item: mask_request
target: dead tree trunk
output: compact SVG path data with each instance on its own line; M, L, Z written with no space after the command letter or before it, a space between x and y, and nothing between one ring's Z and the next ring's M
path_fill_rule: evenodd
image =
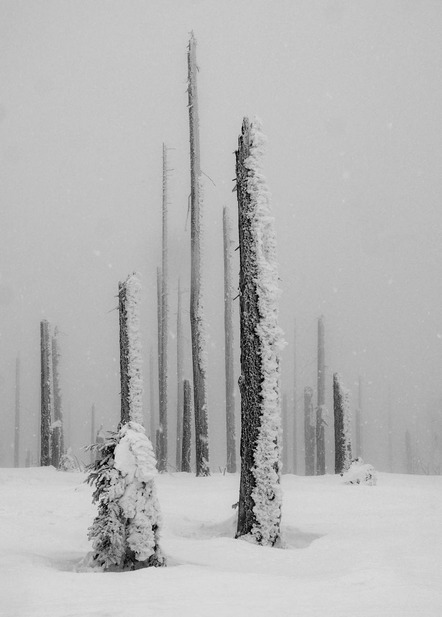
M304 430L305 452L305 475L310 476L315 475L315 427L316 425L313 406L313 389L309 387L304 387Z
M250 123L248 119L244 118L236 156L237 195L239 214L240 275L239 285L240 303L241 374L240 379L241 405L241 470L237 536L248 536L260 544L275 546L280 534L281 502L280 477L280 439L281 425L279 359L279 350L282 345L282 334L277 325L277 311L278 277L276 263L276 243L270 211L269 195L261 169L260 158L263 148L263 139L258 122Z
M53 391L54 421L52 437L52 464L58 469L62 457L64 453L64 444L63 421L62 404L60 380L59 369L59 365L60 355L58 341L58 329L56 326L52 340L52 359Z
M351 441L350 410L348 397L348 393L343 386L338 373L334 373L333 378L334 421L335 449L335 474L341 474L349 469L351 462Z
M16 371L15 394L15 412L14 435L14 467L20 467L20 359L17 355L16 362Z
M49 323L44 319L40 324L41 346L41 419L40 442L40 462L41 466L47 466L51 465L51 428L52 406L50 349Z
M196 436L195 446L196 452L196 476L202 476L210 475L209 463L208 420L207 397L205 321L203 306L201 271L201 239L202 205L201 182L199 126L197 84L196 41L192 32L189 42L188 51L188 98L190 141L191 197L191 275L190 314L192 345L194 404Z
M178 471L182 470L181 465L182 454L183 424L183 416L184 394L183 384L184 378L184 346L183 335L181 291L181 283L179 279L178 284L177 320L177 423L176 446L176 468Z
M292 432L293 440L293 453L292 458L293 474L298 474L298 395L297 372L297 337L296 324L295 322L294 331L293 365L293 434Z
M324 332L324 326L323 315L318 319L318 357L317 380L317 400L316 423L316 475L325 475L325 421L325 355Z
M119 283L119 314L120 332L121 404L121 425L125 424L130 421L143 425L142 397L143 389L141 370L141 344L139 332L139 307L141 288L137 275L133 273L123 283Z
M163 313L162 304L163 296L162 294L163 288L161 268L157 268L157 306L158 328L158 381L159 403L159 422L157 439L158 441L158 451L157 462L159 471L164 473L167 469L167 419L165 415L164 381L163 377L164 373L163 362L164 357L163 352L163 343L164 339L162 331L163 325ZM166 430L166 439L165 437Z
M290 473L289 460L289 428L288 405L288 399L287 394L283 394L282 399L282 434L283 438L282 449L282 473Z
M183 380L182 389L183 387L183 407L182 411L183 417L183 433L182 446L181 467L181 471L190 473L191 469L191 388L189 380Z
M231 223L228 208L224 206L223 215L223 237L224 259L224 322L225 344L225 385L226 407L226 437L227 459L227 472L232 473L236 473L236 442L235 419L234 363L233 358L234 351L233 316L233 295L232 272L232 242Z
M168 301L168 219L167 215L168 203L168 183L167 150L166 146L163 142L162 171L162 251L161 290L161 376L162 404L160 416L160 426L162 441L162 452L161 471L166 471L168 459L168 330Z

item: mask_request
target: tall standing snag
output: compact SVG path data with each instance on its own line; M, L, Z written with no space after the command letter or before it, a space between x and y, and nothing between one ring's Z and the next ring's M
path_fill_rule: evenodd
M161 471L166 471L168 458L168 329L168 304L169 300L168 295L168 188L167 149L163 142L162 163L162 257L161 280L161 327L160 331L161 339L161 372L160 376L161 386L161 397L160 418L161 456L160 467Z
M52 407L51 361L50 348L49 322L43 319L40 323L41 371L41 419L40 442L40 466L47 466L51 465L51 429Z
M64 453L64 443L63 422L62 403L60 379L59 366L60 354L58 340L58 329L56 326L52 338L52 356L53 396L54 418L52 437L52 464L58 469L61 459Z
M230 473L236 473L236 443L235 420L234 370L233 355L233 295L232 272L232 242L231 223L228 208L224 206L223 215L223 237L224 259L224 320L225 342L225 385L226 407L226 438L227 460L227 471Z
M202 189L201 178L199 126L197 85L196 41L192 32L188 47L188 101L189 117L190 151L191 191L191 273L190 314L192 346L195 424L196 476L206 476L210 474L209 465L208 421L207 408L207 370L206 366L207 360L201 274Z
M326 413L325 404L325 359L324 326L324 319L322 315L318 320L318 336L317 381L317 400L316 423L316 475L325 475L325 417Z
M181 466L182 453L183 425L183 416L184 392L183 388L184 372L184 343L182 317L182 306L181 297L182 293L181 288L181 282L179 279L178 284L177 320L177 424L176 447L176 469L179 471L184 471Z
M240 274L239 288L240 298L241 374L240 379L241 405L241 469L237 537L247 536L264 545L276 545L280 535L281 504L282 498L280 483L280 444L281 430L279 357L283 342L282 333L277 323L278 278L276 256L276 242L270 208L270 200L260 163L264 141L259 122L244 118L236 156L237 195L239 214Z
M341 474L348 470L351 464L352 455L351 448L351 415L348 390L343 386L341 378L338 373L333 373L334 421L335 447L335 474Z
M119 285L120 310L120 350L121 384L125 399L121 398L121 420L118 431L100 445L100 455L88 477L88 483L96 483L92 501L98 503L98 514L89 530L89 538L93 543L93 549L86 559L87 565L111 571L132 570L152 566L162 566L166 564L159 546L159 528L161 520L154 482L156 471L153 449L142 425L143 420L142 403L141 348L139 328L139 308L140 284L138 278L134 273Z

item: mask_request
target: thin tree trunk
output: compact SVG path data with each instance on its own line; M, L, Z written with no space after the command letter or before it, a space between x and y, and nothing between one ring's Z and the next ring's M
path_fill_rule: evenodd
M305 475L310 476L315 475L315 425L316 427L313 405L313 389L309 387L304 387L304 430L305 452Z
M205 320L203 306L201 271L201 229L202 211L200 152L199 127L197 83L196 41L192 32L189 42L188 51L188 98L190 141L191 191L191 275L190 314L192 346L194 401L196 435L195 439L196 459L196 476L206 476L210 474L209 465L208 419L207 402Z
M388 442L388 470L391 474L393 471L393 429L392 406L392 401L391 386L389 386L388 393L388 418L387 416L388 428L387 436Z
M164 338L162 332L163 325L162 294L163 286L161 269L157 267L157 306L158 328L158 384L159 400L158 453L157 462L159 472L165 472L167 468L167 456L166 443L164 438L165 420L165 413L164 396L163 361L164 357L163 352L163 344Z
M182 448L181 467L181 471L186 472L191 472L191 396L191 386L189 380L183 380L182 389L183 387L183 431Z
M182 294L181 287L181 282L179 279L178 284L177 315L177 423L176 446L176 468L178 471L182 470L181 465L182 454L183 424L183 416L184 394L183 384L184 376L184 346L183 335L182 312L182 303L181 298Z
M59 362L60 356L58 342L58 329L56 326L52 340L53 393L54 411L54 419L55 425L53 431L52 464L58 469L62 455L64 454L64 444L63 421L62 404L59 369Z
M293 360L293 454L292 458L293 474L298 474L298 395L297 372L297 334L296 323L295 321L294 330L294 337Z
M282 422L283 444L282 451L282 472L285 474L290 473L289 458L289 428L288 405L288 399L287 394L283 394L282 401Z
M225 353L225 385L226 407L226 438L227 460L227 472L232 473L236 473L236 442L235 419L234 363L233 358L234 351L233 316L233 295L232 272L232 256L231 223L228 208L224 206L223 215L223 237L224 259L224 309Z
M17 355L16 362L16 372L15 395L15 414L14 437L14 467L20 467L20 359Z
M150 404L149 415L149 422L150 438L153 444L155 441L156 432L155 395L155 379L154 372L155 372L154 363L153 352L151 348L150 354L149 369L149 400Z
M325 475L325 436L324 432L325 424L324 420L325 406L325 355L324 332L324 322L322 315L318 321L318 352L317 399L316 426L316 475Z
M279 361L278 346L281 334L277 325L277 276L275 249L276 245L268 203L269 197L261 171L259 159L263 142L259 126L244 118L236 156L236 170L239 223L240 271L239 285L240 304L241 375L240 380L241 404L241 471L238 516L237 537L250 536L259 544L276 545L280 532L281 499L280 482L280 437L281 427Z
M168 330L168 300L168 218L167 214L168 202L168 187L167 148L163 142L162 169L162 268L161 273L162 277L161 296L161 352L162 356L161 363L162 405L160 423L162 442L162 452L161 471L167 470L168 455Z
M41 418L40 441L40 462L41 466L49 466L51 463L51 424L52 408L51 377L51 368L49 346L49 323L44 319L40 324L41 344Z

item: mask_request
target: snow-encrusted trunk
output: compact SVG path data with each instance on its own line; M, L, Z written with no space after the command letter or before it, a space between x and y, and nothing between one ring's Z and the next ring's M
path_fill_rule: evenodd
M16 368L15 375L16 373L15 386L15 407L14 430L14 467L20 467L20 374L21 370L20 363L20 359L17 355L16 362Z
M58 341L58 329L56 326L52 338L52 364L53 394L54 419L52 435L52 465L58 469L61 459L64 453L63 415L62 410L62 404L60 380L59 365L60 355Z
M157 311L158 333L158 382L159 404L159 417L156 442L156 451L159 471L164 472L167 468L167 444L164 439L164 421L165 417L163 367L163 342L164 340L162 332L163 324L163 312L162 307L163 293L162 273L160 268L157 268Z
M350 467L352 458L351 443L351 413L349 399L349 391L343 386L341 378L338 373L333 373L334 421L335 447L335 474L341 474L347 471Z
M316 475L325 475L325 417L326 413L325 404L325 359L324 326L324 319L322 315L318 320L318 346L317 369L317 399L316 422Z
M142 405L141 347L139 327L139 305L141 288L137 275L133 273L124 282L119 284L120 304L120 328L124 329L119 341L125 343L120 349L120 365L125 371L120 380L127 398L121 400L121 419L119 430L98 447L99 453L87 481L96 484L92 502L98 503L98 514L89 530L89 538L93 544L93 549L86 559L86 565L112 571L133 570L145 567L166 565L159 546L159 531L161 519L154 481L154 477L157 473L152 445L142 425L143 418Z
M232 473L236 473L236 442L235 419L235 395L233 351L234 344L233 323L233 295L232 272L232 227L228 208L224 206L223 215L223 240L224 262L224 313L225 347L225 385L226 407L226 436L227 472Z
M41 466L47 466L51 465L51 435L52 413L52 405L51 362L50 343L49 324L47 320L42 320L40 324L41 360L41 417L40 440L40 462Z
M274 223L270 211L270 198L261 169L261 157L263 152L264 140L259 121L250 122L248 118L244 118L236 156L237 193L239 217L240 271L239 289L240 293L241 370L240 382L241 400L241 469L237 537L244 536L262 545L274 545L279 541L282 497L280 483L280 448L281 430L279 357L283 342L282 332L277 323L279 294Z
M313 405L313 389L310 387L304 387L304 432L305 454L305 475L310 476L315 475L315 432L316 422Z
M178 285L177 314L177 423L176 446L176 466L177 472L181 470L183 428L183 419L184 391L183 387L184 373L184 343L182 318L181 281L179 278Z
M201 265L202 229L202 196L198 105L197 84L196 41L192 32L189 42L188 51L188 99L190 142L191 194L191 274L190 313L192 349L195 427L196 476L206 476L210 474L209 465L208 421L207 398L207 357L202 287Z
M182 412L183 416L183 429L182 448L181 467L181 471L186 472L191 472L191 386L189 380L184 380L182 385L183 389L183 408Z

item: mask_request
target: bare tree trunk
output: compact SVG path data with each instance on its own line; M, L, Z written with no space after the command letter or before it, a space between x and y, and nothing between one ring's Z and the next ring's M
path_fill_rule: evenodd
M363 416L362 407L362 378L360 375L358 378L358 405L356 410L355 419L355 449L354 456L363 458L362 428L362 414Z
M233 356L234 351L233 316L233 295L232 272L232 242L231 223L228 208L224 206L223 215L223 237L224 259L224 315L225 337L225 379L226 413L226 437L227 459L227 472L232 473L236 473L236 442L235 419L234 365Z
M165 472L167 469L167 418L165 414L164 371L163 362L164 358L163 349L163 345L164 339L162 330L163 328L163 311L162 307L163 293L162 295L163 288L161 268L157 268L157 298L158 302L157 306L158 326L158 374L159 406L158 449L158 455L157 459L159 472Z
M193 32L189 41L188 52L188 96L190 143L191 185L191 277L190 314L192 346L194 401L196 437L195 447L196 451L196 476L210 476L209 463L208 420L207 399L205 322L201 283L201 229L202 211L200 152L199 126L197 84L196 42Z
M167 215L168 201L168 187L167 148L163 142L162 171L162 268L161 273L162 277L161 298L161 355L162 407L160 421L160 425L162 440L162 452L161 471L167 470L168 456L168 333L169 329L168 324L168 257L168 219Z
M281 501L280 480L280 437L281 427L279 361L278 345L282 336L277 325L277 275L275 251L276 243L273 233L273 220L270 215L267 189L261 172L259 159L262 146L262 139L259 126L244 118L236 156L237 193L239 217L240 274L239 286L240 296L240 318L241 362L240 390L241 394L241 471L238 516L237 537L249 536L260 544L275 545L278 541L280 530Z
M191 396L191 388L189 380L183 380L182 388L183 386L183 431L182 448L181 467L181 471L186 472L191 472Z
M289 428L288 405L288 399L287 394L283 394L282 399L282 428L283 442L282 447L282 473L290 473L289 460Z
M51 379L51 368L49 344L50 339L49 334L49 323L44 319L40 324L41 346L41 419L40 442L40 462L41 466L49 466L51 463L51 428L52 406Z
M310 476L315 475L315 428L316 424L314 415L313 402L313 389L309 387L304 387L304 430L305 452L305 475Z
M325 355L324 332L324 326L323 315L318 319L318 367L317 386L318 390L317 395L316 430L316 475L325 475L325 437L324 430L325 424L324 420L325 406Z
M348 399L348 394L343 387L338 374L334 372L333 379L334 418L335 450L335 474L341 474L348 469L351 463L350 417L349 416L350 413Z
M155 383L154 370L155 372L153 354L152 348L150 352L149 371L149 401L150 405L149 416L149 424L150 438L153 443L155 443L156 433L155 394Z
M177 423L176 446L176 468L179 472L181 469L182 448L183 428L183 416L184 394L183 384L184 378L184 356L183 327L182 320L181 283L179 279L178 284L177 318Z
M52 441L53 445L52 450L52 464L58 469L62 455L64 454L64 444L63 421L62 404L59 369L59 363L60 355L58 343L58 329L56 326L52 340L53 393L54 413L54 425L52 437Z
M297 334L296 323L295 321L294 330L294 337L293 360L293 454L292 458L293 474L298 474L298 395L297 372Z
M128 343L127 321L125 316L127 299L125 283L119 282L119 331L120 353L120 376L121 392L120 396L121 404L121 424L126 424L129 420L129 382L128 351L129 341ZM92 443L94 443L95 437L95 425L91 434ZM94 455L91 452L91 463ZM93 410L93 418L95 412Z
M15 414L14 437L14 467L20 467L20 359L17 355L16 362L16 372L15 395Z
M91 427L90 436L90 441L91 445L96 443L96 411L95 404L92 404L91 411L91 424L90 429ZM93 465L95 461L96 455L96 454L92 449L90 452L90 464Z

